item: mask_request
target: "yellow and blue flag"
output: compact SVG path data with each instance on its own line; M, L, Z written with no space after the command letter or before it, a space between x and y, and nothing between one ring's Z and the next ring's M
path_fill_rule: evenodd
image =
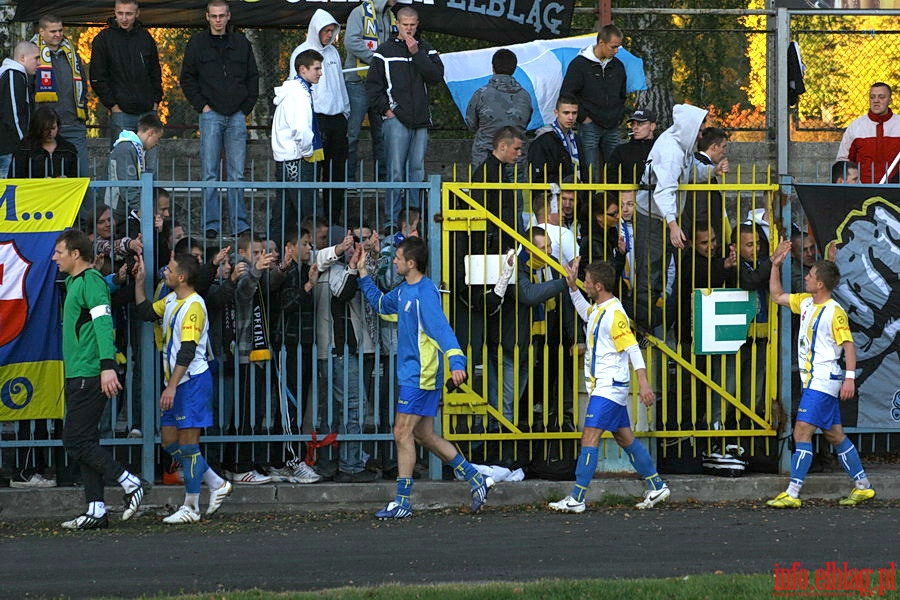
M52 259L57 236L73 224L89 183L89 179L0 179L0 307L0 421L31 419L62 418L64 411L64 371L62 355L59 292L55 283L58 270Z

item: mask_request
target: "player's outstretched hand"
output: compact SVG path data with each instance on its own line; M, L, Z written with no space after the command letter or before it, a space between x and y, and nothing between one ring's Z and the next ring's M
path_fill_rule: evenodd
M568 286L572 291L577 290L577 278L581 257L582 256L578 256L564 266L566 273L566 281Z

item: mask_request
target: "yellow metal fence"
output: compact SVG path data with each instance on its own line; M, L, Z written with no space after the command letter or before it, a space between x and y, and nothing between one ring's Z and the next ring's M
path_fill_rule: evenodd
M701 224L694 209L690 223L681 222L691 245L686 249L667 253L662 295L649 301L657 306L660 321L636 323L640 282L634 279L628 251L622 252L622 209L638 191L634 184L563 184L562 198L551 193L548 183L482 183L470 181L446 182L442 188L442 269L446 312L469 359L471 379L460 389L444 395L443 428L446 438L461 444L479 460L525 462L538 456L574 457L588 398L584 381L583 331L564 284L563 256L571 255L573 240L583 263L609 259L620 270L623 254L626 264L619 278L619 294L640 339L657 402L651 409L639 404L634 384L628 407L637 436L674 439L697 438L691 454L734 443L746 446L749 452L773 452L772 439L784 419L776 399L778 387L778 312L762 291L769 289L765 258L774 250L780 227L774 218L777 187L769 173L738 170L720 183L693 182L679 186L686 203L720 203L721 222ZM712 279L713 261L727 261L733 255L736 262L730 287L743 288L765 301L742 349L734 355L695 355L690 332L690 297L693 290L720 286ZM510 250L517 269L505 291L496 288ZM660 443L661 454L684 452L681 445ZM759 238L742 258L741 238ZM704 258L696 250L700 241L710 249ZM631 234L641 235L636 223L633 216ZM755 210L758 216L742 227ZM649 226L665 228L661 220ZM697 270L708 274L702 282Z

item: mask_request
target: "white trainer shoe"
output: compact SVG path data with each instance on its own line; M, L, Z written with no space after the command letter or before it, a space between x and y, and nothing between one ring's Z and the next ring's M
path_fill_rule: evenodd
M548 503L549 508L555 511L571 513L581 513L585 511L586 507L585 503L582 501L577 501L571 496L567 496L560 501Z
M199 522L201 518L200 513L187 506L182 505L176 512L169 516L164 518L162 522L169 524L181 524Z
M221 506L225 500L233 491L233 486L231 482L225 480L222 486L214 490L210 490L209 503L206 513L207 516L214 514Z
M258 485L272 483L272 478L261 474L255 470L242 473L225 473L231 479L234 484L251 485Z
M306 484L316 483L322 480L322 476L317 473L314 469L305 463L305 461L301 461L297 463L288 465L292 468L293 482L297 483Z
M657 490L649 490L645 491L642 501L638 502L634 507L638 509L647 509L652 508L657 504L662 502L669 498L670 494L670 489L664 483L663 487Z
M52 488L58 486L55 480L45 478L44 476L38 473L34 473L27 480L19 479L11 479L9 484L11 488L24 489L37 489Z

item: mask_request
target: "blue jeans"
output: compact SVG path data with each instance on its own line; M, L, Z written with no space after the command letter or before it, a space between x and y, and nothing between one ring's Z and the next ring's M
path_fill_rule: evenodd
M424 163L428 140L428 128L409 129L396 118L383 120L382 128L387 155L389 182L423 182L425 173ZM398 215L401 209L407 207L420 207L419 190L406 190L405 204L401 196L402 191L398 186L388 190L386 217L388 223L396 225Z
M584 152L583 160L587 164L592 181L596 182L602 181L601 162L600 164L601 150L605 164L615 147L621 143L619 128L602 128L593 122L580 124L578 129Z
M359 164L358 146L360 133L364 118L368 113L369 121L369 126L372 143L372 152L379 181L386 180L386 162L384 142L382 135L382 117L375 111L369 109L364 81L346 82L350 105L350 115L347 122L348 152L348 160L347 181L356 181Z
M5 178L9 176L9 170L12 162L13 154L4 154L0 156L0 178Z
M211 110L200 114L199 118L201 142L201 168L204 181L222 181L220 174L220 157L224 148L225 162L228 181L244 181L244 173L247 133L245 115L239 111L227 117ZM237 235L250 229L248 214L244 202L243 188L230 188L227 192L229 215L232 233ZM205 229L219 233L223 231L222 225L221 208L216 189L211 187L203 189L203 205L205 209Z
M519 364L516 365L513 352L498 348L495 353L489 352L486 357L488 376L488 400L492 403L498 400L498 367L497 363L498 353L502 353L503 382L502 399L502 413L510 422L516 423L514 412L514 403L516 399L520 399L528 381L528 370L524 354L528 350L520 350ZM518 369L518 382L516 382L516 369Z
M132 114L121 112L111 112L108 123L110 143L111 150L122 131L127 129L136 132L138 127L138 122L141 115Z
M339 434L362 434L362 422L365 418L365 384L360 378L359 355L349 353L332 357L332 386L335 411L334 420L339 423L337 427ZM365 469L361 441L340 441L340 460L339 469L347 473L357 473Z
M88 155L86 137L86 126L82 121L77 124L62 126L59 131L59 136L75 146L78 156L78 177L89 177L93 174L89 173Z

